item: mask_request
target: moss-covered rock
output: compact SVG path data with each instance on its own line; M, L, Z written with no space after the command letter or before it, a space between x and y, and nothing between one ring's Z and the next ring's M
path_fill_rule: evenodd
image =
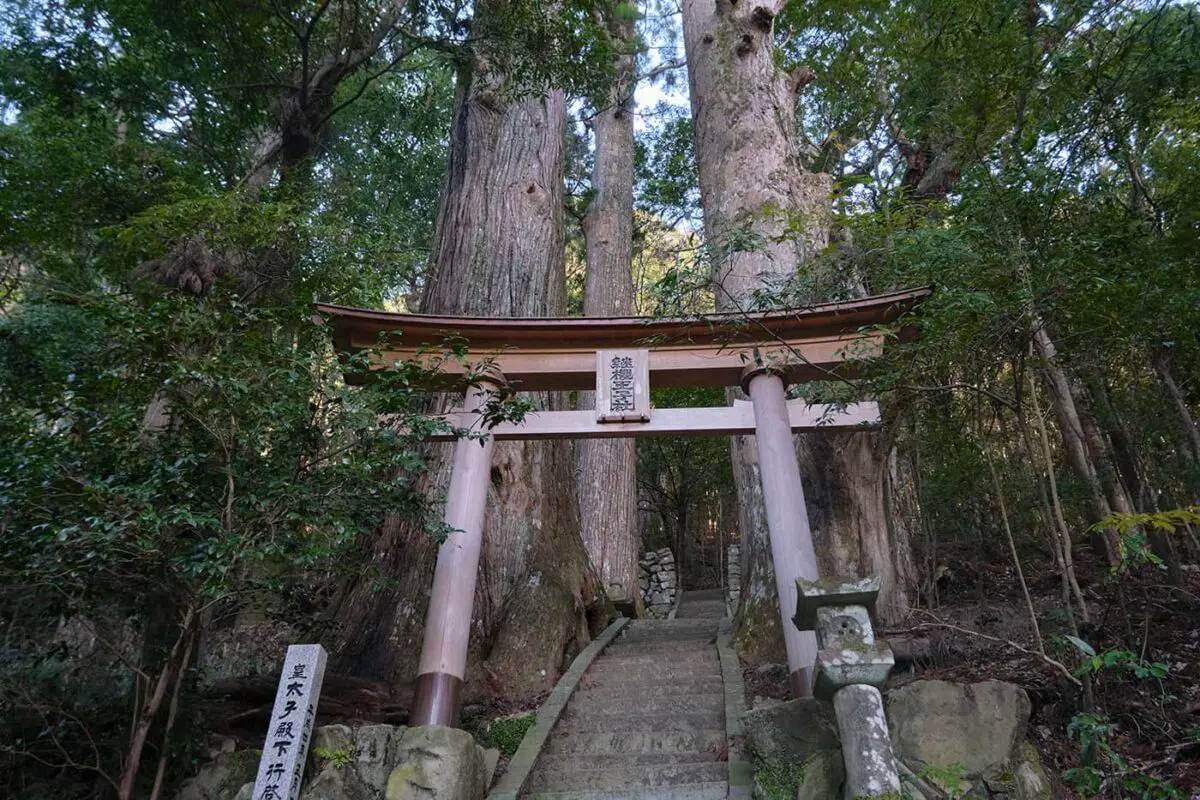
M472 736L464 731L440 726L423 726L407 729L398 744L396 758L397 765L390 774L386 789L386 800L482 800L486 791L487 779L482 751Z
M233 800L245 783L254 781L262 751L252 750L242 750L222 754L204 766L199 773L184 784L176 796L176 800Z
M1014 781L1017 800L1052 800L1050 784L1037 751L1030 743L1024 742L1020 748L1019 759L1014 770Z

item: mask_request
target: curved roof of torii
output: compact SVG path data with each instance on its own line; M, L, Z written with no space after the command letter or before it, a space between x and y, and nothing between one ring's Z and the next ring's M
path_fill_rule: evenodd
M423 350L439 350L450 338L466 344L472 358L493 357L507 379L520 383L522 390L594 389L596 350L649 349L652 386L737 386L749 354L755 351L776 364L783 364L790 380L818 380L846 373L842 362L878 354L884 337L873 328L895 322L931 293L928 287L859 299L770 312L709 314L685 318L626 317L514 318L455 317L385 312L319 303L314 307L334 326L334 342L341 353L381 347L383 363L418 357ZM443 365L444 384L452 383L463 370L455 365Z

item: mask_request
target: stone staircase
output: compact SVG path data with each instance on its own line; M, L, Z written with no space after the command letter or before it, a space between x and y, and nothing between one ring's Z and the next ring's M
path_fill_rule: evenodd
M521 796L549 800L714 800L728 796L728 781L724 689L716 642L719 622L726 612L722 590L683 593L675 620L633 620L588 668L546 743Z

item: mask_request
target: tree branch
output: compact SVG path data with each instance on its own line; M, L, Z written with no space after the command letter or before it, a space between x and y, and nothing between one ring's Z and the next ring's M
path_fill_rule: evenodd
M943 622L931 613L923 612L937 622L919 624L914 630L937 628L952 630L997 643L1004 644L1024 654L1033 656L1056 669L1074 685L1081 688L1082 684L1064 664L1044 654L1039 653L1012 641Z

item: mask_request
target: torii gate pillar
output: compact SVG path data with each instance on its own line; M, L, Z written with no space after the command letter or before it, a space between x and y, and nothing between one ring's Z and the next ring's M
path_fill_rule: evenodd
M488 435L482 439L460 438L455 445L451 480L446 499L444 520L450 532L438 552L409 724L413 726L428 725L454 726L457 720L465 675L476 582L481 551L484 518L494 439ZM481 426L473 424L495 386L490 382L482 381L467 387L464 424L481 431Z
M797 579L817 581L819 574L798 462L793 442L784 382L780 375L766 367L756 366L744 371L742 385L752 400L755 420L755 437L785 644L793 693L797 697L812 696L813 670L817 654L816 637L814 631L799 631L793 622L797 606Z

